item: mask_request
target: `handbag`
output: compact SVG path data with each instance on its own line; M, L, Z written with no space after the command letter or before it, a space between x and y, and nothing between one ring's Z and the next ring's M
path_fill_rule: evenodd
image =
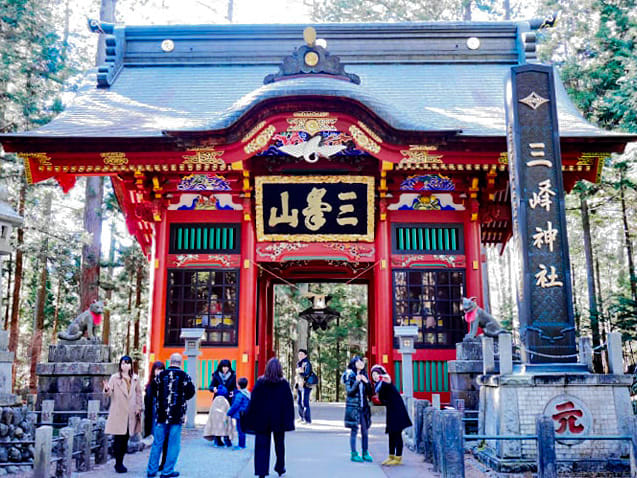
M318 383L318 378L316 374L312 371L305 381L305 386L310 388L316 386Z

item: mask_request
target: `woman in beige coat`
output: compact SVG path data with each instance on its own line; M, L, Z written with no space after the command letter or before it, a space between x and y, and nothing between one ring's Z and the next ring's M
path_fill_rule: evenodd
M115 457L115 472L124 474L128 470L123 464L123 458L127 450L129 436L141 432L141 416L143 404L141 387L138 376L132 371L132 359L128 356L123 356L119 363L119 371L111 376L108 382L104 381L104 391L111 399L108 418L106 424L105 432L114 436L113 450Z

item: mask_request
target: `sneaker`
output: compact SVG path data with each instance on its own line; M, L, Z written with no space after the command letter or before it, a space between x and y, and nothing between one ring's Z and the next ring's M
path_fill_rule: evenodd
M179 476L180 474L179 472L173 471L172 473L168 474L162 474L161 473L160 478L174 478Z
M147 478L153 478L157 476L157 473L147 473Z
M234 451L245 449L245 447L240 447L242 446L235 445L234 447L233 445L233 450L236 450Z
M361 463L363 462L363 458L357 453L359 452L351 452L351 458L350 458L352 462L357 462Z
M363 460L367 462L373 462L373 458L371 456L368 451L364 451L362 457Z
M396 455L389 455L387 459L386 459L380 464L383 465L388 465L392 464L396 457L394 456Z

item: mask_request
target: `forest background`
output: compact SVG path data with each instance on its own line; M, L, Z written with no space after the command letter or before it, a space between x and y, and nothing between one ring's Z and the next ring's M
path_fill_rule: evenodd
M606 129L637 133L637 0L538 0L534 2L514 0L322 0L275 0L271 2L250 2L246 0L0 0L0 133L35 129L60 114L85 82L94 83L94 66L104 54L98 46L98 37L88 32L86 17L131 24L202 23L236 23L256 9L249 5L259 3L262 18L283 22L455 21L529 19L561 12L556 26L539 32L539 48L541 61L555 65L574 103L588 120ZM129 235L108 181L82 179L66 196L53 181L26 186L21 160L0 150L0 178L8 188L10 202L25 220L14 236L15 253L2 262L0 325L10 331L10 349L16 352L14 389L20 394L36 391L35 365L44 359L46 345L55 342L56 333L96 296L107 300L107 327L103 337L112 344L116 355L126 353L141 361L148 316L147 260ZM633 243L637 217L637 145L631 144L623 155L614 155L605 162L601 184L579 183L566 200L576 323L579 335L591 335L595 346L603 346L608 331L622 331L626 363L633 367L637 360L637 278ZM310 334L313 359L320 374L319 395L324 399L343 398L337 379L352 353L364 353L367 319L366 287L328 284L310 284L309 292L330 292L334 297L331 305L341 312L341 319L328 330ZM490 290L488 308L509 329L516 324L514 272L518 266L515 251L511 247L486 249ZM276 295L276 350L291 373L299 343L298 314L311 304L295 286L279 286ZM594 355L597 372L605 368L604 353ZM294 19L280 16L281 10L294 15Z

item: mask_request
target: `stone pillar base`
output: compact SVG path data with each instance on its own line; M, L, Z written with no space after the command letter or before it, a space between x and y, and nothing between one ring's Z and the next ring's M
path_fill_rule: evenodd
M100 411L107 411L111 400L103 392L103 381L108 379L111 375L117 371L118 365L111 362L111 351L109 346L85 341L77 341L79 343L50 345L49 350L48 362L38 364L36 371L38 378L38 392L36 406L39 410L43 400L54 400L54 412L83 412L87 410L89 400L100 400ZM54 422L65 425L73 414L54 414ZM78 413L78 416L85 418L86 413Z
M632 377L624 375L601 375L586 373L567 373L557 370L540 373L514 373L510 375L480 375L477 382L481 385L480 402L480 432L489 435L536 435L535 420L538 415L550 416L555 426L556 438L556 451L560 473L595 472L615 472L629 470L629 443L620 441L576 441L567 439L568 434L585 436L590 435L630 435L632 411L629 392ZM498 472L519 472L536 471L537 445L535 441L504 441L486 440L486 447L473 450L477 458Z

